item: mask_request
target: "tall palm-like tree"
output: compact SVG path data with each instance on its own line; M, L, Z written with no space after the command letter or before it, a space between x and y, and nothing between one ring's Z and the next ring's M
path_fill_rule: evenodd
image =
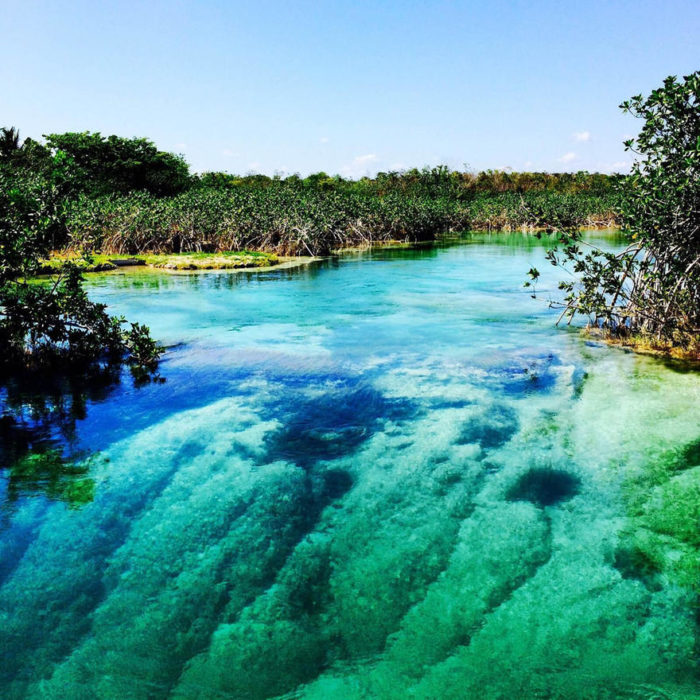
M19 130L14 127L7 128L3 126L0 130L0 157L7 160L10 156L21 148Z

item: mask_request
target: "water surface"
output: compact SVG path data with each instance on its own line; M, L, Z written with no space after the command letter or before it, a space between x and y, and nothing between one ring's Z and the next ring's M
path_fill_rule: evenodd
M281 271L177 274L135 272L94 276L89 294L130 319L145 323L170 348L160 369L167 382L136 387L127 379L73 394L64 417L7 459L0 481L0 697L31 698L698 698L699 691L700 474L699 375L653 360L585 341L574 329L554 329L556 314L544 301L557 285L551 274L534 301L521 284L530 266L546 269L543 245L531 236L473 236L448 246L366 252Z

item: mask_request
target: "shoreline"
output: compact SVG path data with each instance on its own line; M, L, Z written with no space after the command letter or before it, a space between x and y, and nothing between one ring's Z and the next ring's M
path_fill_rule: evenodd
M175 275L198 273L213 273L268 272L295 268L321 260L329 256L282 256L273 252L255 251L230 251L219 253L142 254L133 256L100 254L92 256L93 264L82 271L87 275L142 274L165 273ZM594 329L583 329L579 332L585 337L630 352L684 365L693 371L700 371L700 350L687 349L658 342L645 337L616 338ZM528 236L538 232L535 228L502 229L477 229L461 232L446 232L430 241L382 240L365 242L359 245L339 247L330 251L330 257L356 253L376 249L405 249L425 247L456 239L467 234L519 234ZM50 259L41 277L55 273L62 262L72 258L78 260L78 256L56 255ZM601 225L587 226L585 230L615 233L620 231L620 225Z
M55 274L64 262L74 262L86 273L108 272L125 267L131 268L146 267L171 271L228 270L272 268L285 263L300 260L317 259L350 252L375 248L407 248L433 245L469 234L516 234L531 235L555 232L551 229L532 225L512 226L504 225L498 226L481 223L464 230L448 229L428 239L370 239L333 248L326 254L312 255L281 255L273 249L226 251L211 253L196 252L162 253L147 252L134 254L114 253L93 253L89 264L80 253L54 251L41 265L38 276ZM620 224L608 221L597 221L587 223L581 227L581 231L601 231L620 232Z
M615 337L596 329L584 328L579 332L586 338L639 355L646 356L681 364L694 371L700 371L700 350L685 349L678 346L673 346L659 342L644 336Z

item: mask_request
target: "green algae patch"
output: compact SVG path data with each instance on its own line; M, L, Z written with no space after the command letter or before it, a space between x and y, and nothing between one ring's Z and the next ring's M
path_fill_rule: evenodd
M640 574L638 578L644 580L652 569L665 575L671 581L700 592L700 472L700 461L698 453L698 441L694 441L678 449L670 451L661 459L656 460L648 475L629 481L624 488L631 517L627 531L622 538L621 552L632 552L631 560Z
M76 254L54 254L47 260L43 260L38 274L47 275L58 273L66 262L70 262L85 272L100 272L111 271L124 267L148 266L159 269L178 271L195 270L218 270L265 267L277 265L280 261L276 254L256 251L228 251L217 253L193 252L192 253L127 255L117 254L95 254L86 258Z
M235 252L207 253L156 254L144 256L145 264L159 269L172 270L209 270L264 267L278 265L279 259L276 254L246 251Z
M43 493L52 499L62 501L72 508L76 508L93 501L95 493L95 481L85 475L89 472L89 465L82 463L74 463L64 458L58 450L49 449L44 451L23 455L9 467L9 492L11 497L35 493Z

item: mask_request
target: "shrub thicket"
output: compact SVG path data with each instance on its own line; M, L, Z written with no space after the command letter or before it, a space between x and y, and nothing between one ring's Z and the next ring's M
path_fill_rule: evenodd
M700 358L700 75L700 70L679 80L673 75L647 97L637 95L621 105L622 110L644 121L638 137L626 141L626 148L639 156L620 192L621 221L629 244L621 253L614 253L584 245L579 230L563 227L558 233L559 245L549 253L553 264L569 267L577 276L576 280L562 283L561 288L565 293L563 314L572 319L577 313L590 316L590 324L617 338L634 338L636 342L683 348Z

